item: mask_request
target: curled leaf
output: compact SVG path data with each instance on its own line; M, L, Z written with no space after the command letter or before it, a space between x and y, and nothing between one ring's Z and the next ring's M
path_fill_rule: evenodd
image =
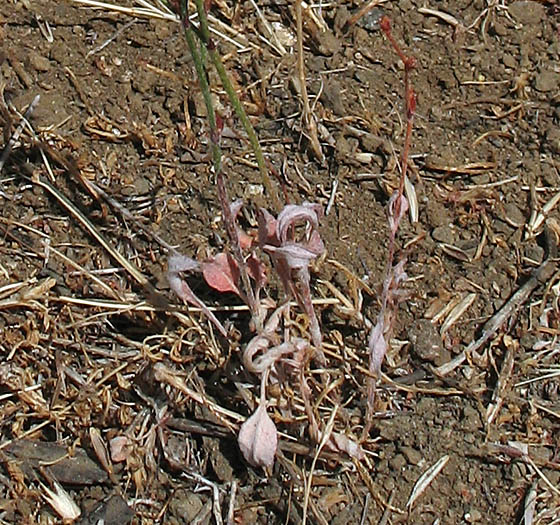
M200 271L200 266L198 262L191 258L179 254L175 254L169 257L167 277L170 287L182 300L201 309L201 310L220 332L225 337L227 337L227 333L224 327L215 316L208 308L194 293L185 281L181 277L180 272Z
M273 465L278 443L278 438L276 426L266 411L266 404L262 402L254 413L241 427L238 438L239 447L243 455L247 462L254 466L265 467L270 467Z
M307 234L313 231L317 231L319 218L322 214L322 210L321 205L305 202L301 205L289 205L285 206L278 216L276 227L276 234L281 243L291 240L293 227L298 223L304 222L306 226Z
M359 444L344 434L337 432L333 432L328 443L329 448L340 451L345 452L349 456L356 459L361 460L365 459L365 454L363 450Z
M286 205L276 219L266 210L261 209L259 217L259 241L263 249L270 254L276 270L282 281L287 296L294 296L309 318L310 322L310 330L314 345L318 350L320 359L324 359L321 349L322 339L319 323L313 307L311 297L309 268L310 262L323 253L325 249L318 230L319 219L322 214L322 209L320 205L306 202L301 205ZM296 228L303 225L305 230L302 238L296 238Z
M402 218L408 209L409 206L408 201L404 195L397 190L396 190L391 197L388 204L388 220L392 235L395 236Z

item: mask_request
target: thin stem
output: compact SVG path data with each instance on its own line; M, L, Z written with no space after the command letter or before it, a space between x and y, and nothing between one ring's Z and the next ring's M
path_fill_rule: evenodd
M277 192L273 185L269 176L262 150L254 129L245 111L229 78L217 50L209 44L208 48L211 59L220 77L223 86L238 117L240 120L247 134L256 159L261 176L262 181L266 191L272 199L274 209L280 210L281 206Z
M187 6L187 0L181 0L181 16L188 47L194 62L201 90L207 111L210 130L210 140L213 163L215 174L221 173L221 149L219 145L216 116L204 61L202 54L202 50L206 53L206 45L199 37L201 48L197 48L195 37L196 34L188 17Z
M200 32L199 37L201 43L200 44L201 57L203 62L206 63L207 46L210 39L210 35L209 30L206 5L204 0L196 3L196 7L199 19L199 28Z
M274 208L280 209L281 205L277 192L273 185L268 173L263 153L254 129L243 107L226 71L216 47L209 34L208 21L204 0L195 0L196 5L199 18L200 28L201 48L207 49L230 101L247 134L256 159L261 176L262 181L266 191L272 199ZM182 0L182 5L186 1Z

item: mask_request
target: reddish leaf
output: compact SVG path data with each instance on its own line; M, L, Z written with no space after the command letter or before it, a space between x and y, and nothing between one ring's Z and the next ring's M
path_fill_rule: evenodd
M228 254L221 252L212 259L208 261L203 262L201 266L204 278L209 286L221 292L232 292L239 295L240 291L238 286L240 274L238 266L234 259Z
M253 252L247 260L248 271L251 278L255 281L256 287L258 289L262 288L266 284L267 280L266 272L266 268L264 264Z
M238 234L239 244L242 250L246 250L250 249L253 243L253 238L242 229L238 227L237 232Z

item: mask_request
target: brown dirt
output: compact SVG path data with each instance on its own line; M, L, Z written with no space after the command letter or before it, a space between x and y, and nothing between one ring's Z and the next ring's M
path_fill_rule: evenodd
M377 418L364 446L368 456L359 464L331 451L317 461L306 515L309 523L524 524L526 504L535 490L534 524L558 523L560 512L558 305L560 274L554 269L472 360L441 378L433 370L459 354L557 246L560 227L557 206L550 206L543 223L531 232L534 216L559 192L560 110L558 7L551 2L461 0L432 2L457 23L422 11L423 0L382 3L348 29L344 25L362 4L324 5L325 33L315 31L306 14L305 50L307 87L328 160L321 166L301 131L301 100L293 86L295 17L291 2L262 3L263 13L285 39L287 53L282 57L260 37L265 31L250 3L219 2L213 9L242 49L216 37L227 68L253 120L267 158L281 176L289 201L328 203L336 180L338 184L332 208L320 227L329 256L316 267L315 296L334 297L324 280L352 299L352 279L329 260L337 261L379 291L388 252L387 201L398 180L398 160L404 137L402 67L376 23L382 13L392 18L395 36L419 62L411 80L418 94L410 176L417 192L419 222L404 221L397 243L407 254L408 296L401 304L376 401ZM177 24L81 8L67 2L3 2L0 6L0 83L4 145L35 95L42 95L32 118L37 140L26 130L1 171L0 314L0 400L0 523L54 523L57 516L44 498L52 456L20 439L56 444L61 455L85 452L89 460L52 474L82 510L78 523L214 523L232 507L234 523L301 523L304 511L304 488L315 453L295 386L288 381L274 392L276 406L268 410L282 432L283 451L269 475L244 463L231 426L173 386L154 381L151 366L160 360L190 388L223 407L247 417L254 406L258 380L242 370L238 355L248 339L244 313L218 313L238 340L218 340L206 320L195 314L173 316L160 295L177 304L165 280L167 252L129 220L86 191L81 178L93 180L151 231L189 255L203 258L223 247L225 236L209 161L205 109L186 44ZM344 315L339 304L321 308L330 380L339 382L317 407L325 424L337 403L336 429L359 438L366 408L367 331L355 313ZM245 225L252 223L256 205L269 207L249 147L214 74L215 98L229 133L223 142L230 193L249 202ZM161 294L139 285L82 226L60 201L35 181L42 177L73 203L120 253L139 268ZM106 476L90 430L97 429L104 443L126 434L133 445L123 462L113 462ZM406 504L419 477L445 455L448 462L410 509ZM197 279L191 282L210 305L238 304L237 299L209 293ZM468 297L473 303L441 334L453 305ZM380 308L377 295L364 294L362 313L373 320ZM515 443L529 446L525 456L516 453ZM314 397L326 386L313 380ZM488 415L496 402L500 408L491 422ZM273 285L268 292L276 301L280 294ZM48 174L40 144L53 171Z

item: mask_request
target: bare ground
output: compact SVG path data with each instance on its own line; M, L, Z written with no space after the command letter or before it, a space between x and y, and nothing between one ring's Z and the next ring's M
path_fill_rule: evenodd
M30 119L37 136L25 128L1 170L0 267L0 523L56 523L60 519L47 498L56 481L82 512L76 523L299 523L429 523L549 524L560 522L559 400L560 350L558 346L560 275L557 269L560 121L559 23L556 2L442 1L428 7L419 0L381 3L363 16L352 18L363 5L351 2L328 3L305 12L304 46L307 88L326 160L319 163L304 133L301 98L295 88L295 14L290 2L258 4L275 33L271 37L251 2L218 2L211 9L219 48L288 202L314 201L329 207L320 229L329 254L315 266L313 289L319 304L327 368L312 363L307 373L323 426L334 413L335 430L359 440L366 411L367 332L359 314L375 319L388 251L387 201L397 183L404 131L402 67L378 27L382 13L392 18L395 36L419 63L412 79L418 98L409 174L418 199L418 222L407 217L397 239L409 278L376 396L376 420L362 445L367 456L361 461L323 450L317 459L296 385L288 378L273 389L269 413L282 433L280 452L271 472L250 467L237 448L236 429L255 407L259 382L240 365L240 352L249 340L248 317L235 297L211 293L199 279L189 281L230 330L225 341L199 313L178 304L165 279L167 253L152 234L199 260L222 249L226 240L210 165L205 108L183 37L177 23L85 8L66 2L4 0L0 6L0 98L5 147L35 95L42 95ZM230 194L247 202L243 225L254 228L256 206L270 207L247 142L215 75L211 77L215 98L225 125L223 143ZM452 372L443 367L486 333L485 323L501 310L506 315L487 340ZM422 475L439 462L443 467L411 506L407 502ZM86 187L90 179L131 213L133 220ZM307 319L294 308L292 329L307 338ZM283 298L274 281L266 291L271 301ZM154 378L154 364L164 364L167 376ZM124 268L115 251L139 271ZM124 435L128 446L121 452L115 446Z

